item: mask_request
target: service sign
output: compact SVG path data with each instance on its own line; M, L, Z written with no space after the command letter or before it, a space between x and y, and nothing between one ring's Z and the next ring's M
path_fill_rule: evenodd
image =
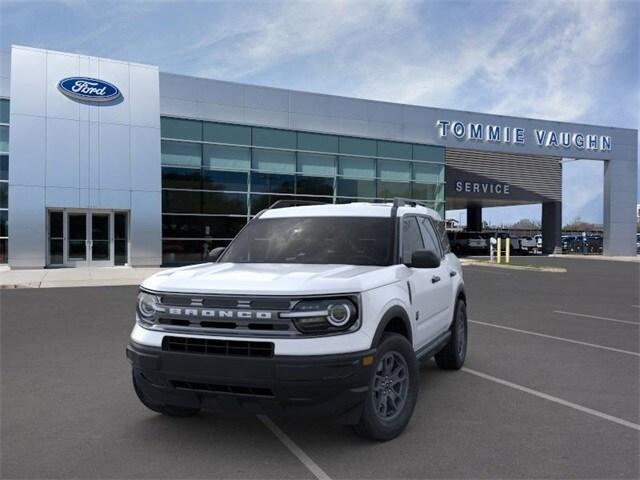
M120 90L114 85L108 82L94 78L84 77L68 77L59 81L58 88L63 94L71 98L92 102L109 102L120 98L121 94Z

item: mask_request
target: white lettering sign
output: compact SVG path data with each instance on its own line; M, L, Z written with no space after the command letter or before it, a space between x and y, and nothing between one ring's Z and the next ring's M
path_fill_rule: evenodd
M488 125L473 122L465 123L459 121L437 120L436 125L440 138L447 139L449 134L461 141L497 143L520 145L525 145L526 132L525 128L499 125ZM534 129L534 140L538 146L551 149L568 148L584 149L594 151L610 152L612 148L612 141L611 136L561 131Z

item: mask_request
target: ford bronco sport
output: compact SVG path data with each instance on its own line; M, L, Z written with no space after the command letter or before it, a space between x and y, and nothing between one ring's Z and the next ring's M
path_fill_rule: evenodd
M465 361L467 342L466 300L460 263L449 247L443 223L436 212L409 200L396 199L392 204L355 203L336 205L325 204L298 206L302 202L281 201L253 218L227 247L210 251L211 262L158 272L143 282L138 296L136 320L126 352L133 368L133 384L140 401L151 410L170 416L190 416L205 408L228 412L234 410L272 415L288 414L330 415L353 425L358 433L376 440L388 440L402 433L412 415L419 391L419 361L433 357L441 369L460 369Z

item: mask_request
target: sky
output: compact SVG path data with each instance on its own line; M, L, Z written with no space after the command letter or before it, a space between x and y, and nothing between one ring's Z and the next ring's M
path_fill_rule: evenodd
M640 2L634 0L410 1L256 1L108 1L71 0L39 2L0 0L0 49L17 44L158 65L161 71L308 91L436 107L639 129L640 101L639 80ZM577 217L601 224L603 166L601 162L574 161L563 164L563 222L568 222ZM540 219L541 206L531 206L484 209L484 218L493 223L509 223L523 218ZM452 211L447 214L457 219L459 212Z

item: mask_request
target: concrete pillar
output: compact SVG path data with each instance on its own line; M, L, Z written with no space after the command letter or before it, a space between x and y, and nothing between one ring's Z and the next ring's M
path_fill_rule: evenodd
M622 256L636 256L636 231L637 177L638 173L637 160L637 150L634 150L634 157L630 160L617 159L605 162L604 169L603 221L604 227L603 255Z
M543 254L562 253L561 233L562 221L562 207L561 202L557 201L552 202L546 202L542 204L542 230Z
M482 207L477 205L467 206L467 231L482 231Z

